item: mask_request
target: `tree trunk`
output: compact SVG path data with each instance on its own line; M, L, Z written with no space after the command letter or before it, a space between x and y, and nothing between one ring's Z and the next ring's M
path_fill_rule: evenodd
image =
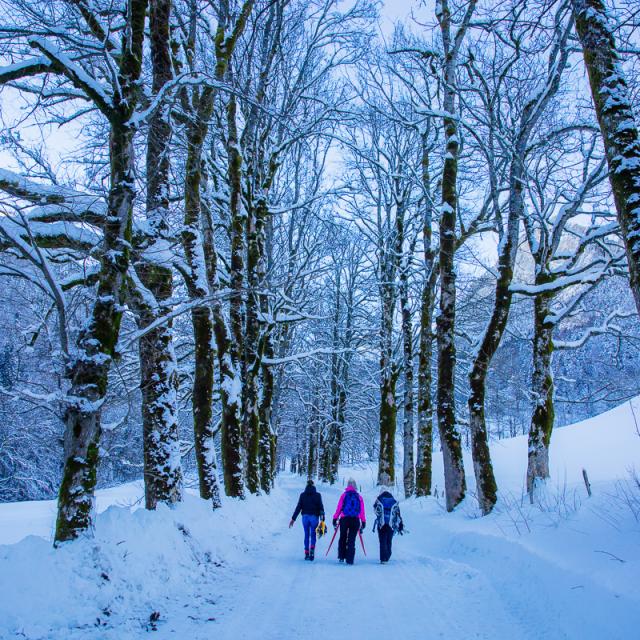
M140 386L142 394L142 406L144 461L145 507L154 510L159 502L171 504L182 500L182 475L178 427L176 414L177 400L177 367L172 341L172 328L169 322L143 335L139 342L140 364ZM139 327L143 330L158 318L160 306L138 305ZM156 283L153 294L159 304L167 299L171 291L161 291ZM150 265L144 264L144 279L149 282L152 278ZM160 274L158 280L166 282L165 269L156 269Z
M259 493L260 485L260 467L259 463L260 449L259 381L260 368L259 364L258 343L260 339L260 324L258 319L259 299L259 282L258 267L261 257L259 233L260 235L258 205L254 206L249 205L246 217L246 279L248 291L245 304L244 360L245 364L245 371L243 391L243 431L246 454L246 486L250 493Z
M577 32L582 45L584 58L589 78L594 105L604 142L609 169L609 176L626 251L630 275L630 284L637 308L640 314L640 134L634 116L630 94L619 59L611 25L608 20L606 7L602 0L572 0Z
M340 336L341 286L342 278L341 265L337 265L336 274L335 295L332 338L331 375L330 389L331 393L331 407L330 422L328 426L323 453L323 480L333 485L337 480L342 438L342 429L344 417L343 397L344 393L341 377L343 367L341 363L344 356L338 352L340 347Z
M431 494L432 475L433 411L431 392L432 379L431 368L433 334L432 329L432 321L437 273L434 263L434 253L432 246L433 207L430 195L431 183L427 131L422 135L422 176L424 204L423 235L424 267L424 280L421 298L417 403L418 423L416 473L416 496L425 496Z
M192 315L195 347L194 377L192 399L196 461L198 469L200 496L205 499L211 499L213 508L221 506L214 442L215 430L212 423L212 407L215 357L226 360L226 356L213 346L215 318L224 344L228 344L226 325L218 299L210 305L204 301L208 294L218 294L217 259L212 226L208 216L204 215L201 188L203 169L203 145L208 132L216 94L212 86L201 89L195 88L187 99L192 109L187 134L187 156L185 174L185 216L182 239L186 259L189 269L186 282L190 297L194 300L203 300L203 304L193 308ZM216 57L215 78L222 83L238 38L244 29L255 1L245 0L231 34L226 34L231 21L228 6L224 6L219 19L215 40L215 53ZM226 433L225 418L234 413L234 409L225 406L229 393L220 394L223 405L221 427ZM231 388L234 377L225 367L225 388ZM195 23L198 17L194 12L190 17ZM193 55L193 43L189 51Z
M445 139L445 154L442 172L439 263L440 279L440 301L437 319L438 366L437 399L438 426L443 454L445 482L446 508L450 512L465 498L466 486L461 441L456 428L455 387L456 350L455 341L456 287L455 254L457 242L456 231L457 205L457 179L459 144L455 98L457 59L465 31L475 7L475 0L470 0L464 18L452 42L451 35L451 15L448 2L443 1L436 5L436 13L441 29L445 56L443 74L443 123Z
M242 383L237 360L238 352L232 348L233 342L232 335L224 315L221 299L217 296L220 292L220 285L218 273L218 259L215 245L214 228L210 203L207 198L202 198L201 204L203 248L208 288L211 295L211 310L220 377L220 397L222 409L221 420L221 442L223 475L226 496L244 498L244 478L242 460L242 444L241 440L242 426Z
M262 396L260 400L260 454L259 458L260 470L260 487L265 493L269 493L273 485L276 467L276 462L274 446L275 436L272 427L271 421L274 381L274 377L270 366L262 364ZM273 357L273 345L269 337L265 352L267 357Z
M409 259L407 256L400 273L400 299L402 319L404 390L403 399L403 479L405 498L413 495L415 488L414 441L414 393L413 348L413 332L411 314L408 296L408 263Z
M513 277L513 267L517 250L520 214L523 206L522 192L523 184L523 172L512 173L511 188L520 192L518 197L511 196L510 203L508 229L503 240L498 262L498 273L493 311L476 354L469 376L470 393L468 400L472 453L476 483L477 500L484 516L492 511L497 499L497 488L491 460L485 416L485 405L486 383L490 363L498 348L507 324L512 298L510 287Z
M228 171L228 178L230 190L229 208L231 225L231 238L230 283L232 292L230 298L230 319L231 329L228 341L225 341L225 353L220 355L221 361L222 393L227 404L225 418L223 422L222 449L226 495L241 497L244 493L242 454L242 416L243 374L241 370L242 355L244 348L244 301L243 297L244 277L244 250L245 214L240 201L241 185L242 158L239 151L236 118L236 101L234 96L229 96L227 107L228 136L227 149L229 158ZM216 322L216 337L223 340L220 322Z
M455 398L455 375L456 357L455 334L456 294L456 275L454 262L456 246L457 176L457 160L459 147L456 122L454 118L444 118L447 143L442 179L442 212L440 222L440 249L439 254L440 276L440 304L437 323L438 361L437 407L438 425L444 461L446 504L447 511L451 511L465 498L466 484L463 464L461 442L456 427ZM446 113L453 113L453 97L451 103Z
M144 456L145 503L147 509L154 509L159 501L171 504L182 499L182 475L177 417L177 364L173 347L173 334L171 322L165 322L145 334L139 342L141 378ZM169 104L164 104L157 109L150 119L147 142L147 217L149 236L135 268L142 284L153 298L139 300L139 327L144 330L166 313L173 291L173 267L164 260L168 224L171 123ZM172 78L169 25L172 0L150 0L151 59L153 75L152 92L156 96Z
M191 315L194 334L194 351L195 349L192 396L195 452L198 473L200 497L206 500L212 500L213 509L221 507L214 441L215 431L213 420L213 406L214 364L217 350L213 348L214 340L212 311L207 306L194 308Z
M135 91L141 70L147 0L131 0L125 30L127 37L120 68L120 84L123 98L111 123L109 146L110 156L110 183L107 220L104 227L103 250L98 278L98 289L89 320L78 338L78 355L69 368L70 387L65 402L64 466L59 494L54 544L74 539L91 527L93 496L96 485L100 438L100 412L107 390L109 369L116 352L125 293L126 275L129 266L135 177L133 140L134 130L126 126L137 104Z
M397 415L396 394L396 386L399 375L399 369L393 362L392 340L394 297L388 290L383 292L382 301L382 312L380 332L381 343L380 366L380 439L379 463L377 484L381 486L393 486L395 482L395 440ZM385 290L390 288L390 284L382 284Z
M211 499L213 508L221 506L214 445L213 406L214 364L217 353L214 347L213 314L210 306L206 299L209 294L206 254L201 230L202 212L201 184L202 180L202 151L213 104L213 95L205 90L193 115L195 120L187 130L187 155L185 171L185 211L182 240L188 272L185 278L190 299L203 301L191 313L194 336L194 362L192 400L195 452L199 483L200 496L204 499Z
M421 306L421 323L419 348L418 393L417 403L418 413L417 452L416 467L416 496L426 496L431 494L432 476L433 428L433 410L431 392L432 377L431 372L432 346L433 334L431 325L434 305L435 283L435 277L429 277L423 288Z
M534 328L532 392L534 406L529 433L528 446L527 490L532 497L537 482L549 478L549 446L554 422L553 386L552 364L553 344L552 335L554 326L546 321L550 311L550 297L540 293L534 300ZM536 285L544 284L544 280L537 282L541 279L536 277Z
M133 130L120 126L113 126L111 133L110 145L111 161L111 184L108 203L108 216L104 231L104 249L98 283L98 289L90 320L78 339L78 357L71 365L71 387L66 398L64 449L65 461L59 495L55 539L56 543L74 539L91 526L94 489L96 482L100 437L100 410L107 391L109 369L116 349L124 300L124 286L130 255L132 207L135 194L133 174L134 169Z

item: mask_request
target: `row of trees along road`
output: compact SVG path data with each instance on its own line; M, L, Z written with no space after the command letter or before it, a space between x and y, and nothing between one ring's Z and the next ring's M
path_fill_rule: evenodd
M514 398L508 436L518 432L514 420L528 422L527 492L549 476L549 444L556 417L553 353L559 353L564 398L583 394L580 367L593 344L617 345L610 362L633 361L640 304L640 138L632 105L637 94L638 14L623 4L610 16L601 1L438 2L380 39L376 3L358 0L344 8L334 0L130 0L123 2L72 0L2 0L0 82L6 114L1 144L14 170L0 169L0 275L7 284L3 320L8 336L0 361L2 412L14 418L0 435L3 500L34 496L26 488L29 475L44 496L58 483L57 544L90 529L96 483L144 476L146 508L179 502L192 465L201 497L220 507L222 490L231 497L268 491L287 457L295 471L336 483L339 464L377 458L379 485L395 485L398 424L401 420L404 495L431 495L433 452L442 450L447 510L455 509L468 490L461 452L470 446L480 511L490 513L499 495L488 446L506 404L492 394ZM47 413L46 430L62 441L59 454L46 453L33 424L21 417L27 407ZM584 411L611 399L588 389Z

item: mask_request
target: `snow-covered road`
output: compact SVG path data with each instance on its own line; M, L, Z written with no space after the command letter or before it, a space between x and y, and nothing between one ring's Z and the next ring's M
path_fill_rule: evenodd
M406 639L423 638L509 640L628 638L628 630L638 619L634 603L619 595L600 588L525 550L522 546L497 537L455 533L441 527L441 518L414 512L411 504L404 515L410 534L394 539L394 556L388 565L379 565L376 535L371 533L371 506L376 493L364 492L369 521L365 535L368 557L364 558L359 543L354 567L337 563L336 543L326 559L329 535L320 542L315 563L303 561L301 525L297 522L293 531L286 528L290 512L280 514L281 524L255 554L249 553L247 568L236 581L233 589L221 598L221 615L211 628L219 640L278 640L299 638L308 633L365 640L383 634ZM286 475L278 481L294 508L302 481ZM340 489L321 487L328 520L337 502Z
M282 514L282 530L275 532L252 562L250 578L239 582L234 593L224 598L229 606L216 626L216 637L221 640L244 639L279 640L298 637L306 632L362 639L376 637L382 632L403 638L509 638L513 640L530 637L521 630L517 618L508 611L486 575L466 564L432 554L430 540L414 533L395 539L393 558L388 565L379 565L376 535L371 533L372 515L370 508L373 501L367 494L368 527L364 537L369 557L364 557L358 543L355 566L337 563L337 541L332 548L329 557L325 557L329 536L319 541L317 561L311 563L303 561L301 524L297 523L292 531L285 528L289 514ZM280 482L289 495L292 511L301 488L299 479L285 476ZM328 520L338 500L339 488L322 488Z

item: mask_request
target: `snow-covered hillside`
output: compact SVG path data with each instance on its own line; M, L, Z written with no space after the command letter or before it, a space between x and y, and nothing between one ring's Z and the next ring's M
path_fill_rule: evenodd
M53 549L50 542L54 513L53 502L0 504L0 601L0 638L139 638L152 631L157 638L290 639L305 633L332 635L335 630L355 640L385 632L401 638L624 639L636 637L640 622L640 596L637 587L640 565L640 488L633 479L633 468L640 470L640 438L629 402L594 419L556 430L551 445L552 478L533 506L523 496L526 438L516 438L493 443L493 454L501 495L494 514L479 519L471 496L455 514L447 514L438 498L404 500L401 505L408 534L395 540L392 563L381 567L377 560L377 538L366 528L367 558L358 547L355 567L336 564L335 550L325 559L328 539L320 540L316 563L303 562L300 523L290 530L286 528L303 481L285 473L271 496L226 501L222 510L212 513L206 503L191 495L177 508L148 512L140 508L141 485L135 483L99 492L95 537ZM341 469L341 481L353 474L361 484L368 511L376 495L373 468ZM328 515L334 510L341 488L321 487ZM582 477L583 467L590 477L594 495L588 499ZM440 459L436 461L435 484L442 490ZM635 413L640 417L640 401L635 401Z

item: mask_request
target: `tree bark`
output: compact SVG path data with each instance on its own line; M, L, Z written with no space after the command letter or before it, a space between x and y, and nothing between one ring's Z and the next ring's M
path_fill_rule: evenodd
M243 390L243 430L246 453L246 486L250 493L259 493L260 485L260 466L259 462L260 448L259 382L260 369L259 364L258 343L260 339L260 323L258 318L259 300L259 286L258 267L261 257L258 203L250 203L256 206L248 206L246 217L246 279L248 291L245 303L244 359L245 365L245 372Z
M139 342L142 400L144 459L145 503L147 509L155 509L158 502L174 503L182 499L182 475L177 417L177 364L173 347L172 322L165 322L145 333ZM137 274L153 300L139 299L139 327L144 330L159 319L166 311L173 292L173 271L166 259L166 235L168 228L170 148L172 130L169 104L162 104L150 118L147 142L147 210L148 234L135 266ZM152 92L156 96L173 77L170 47L169 25L171 10L171 0L150 0L150 24L151 56L153 77Z
M187 129L187 156L185 170L185 211L182 235L182 244L188 269L185 279L190 299L202 302L193 308L191 314L194 337L194 361L192 403L195 451L200 497L211 501L214 509L221 506L214 442L213 406L214 367L217 351L214 345L213 312L207 298L209 294L206 254L201 226L202 220L202 159L203 145L208 129L208 123L213 107L213 94L205 89L198 99L191 116L194 120Z
M417 402L418 426L417 440L416 481L415 496L431 495L432 471L433 421L433 410L431 394L432 377L431 370L433 332L432 327L432 319L434 307L434 298L437 275L434 252L432 246L433 207L430 195L431 188L430 165L427 132L422 135L422 156L421 161L424 207L423 230L424 278L421 299Z
M455 254L457 243L456 230L457 208L457 179L459 144L455 99L457 64L457 57L476 3L472 0L468 4L463 20L452 41L451 34L451 15L448 2L444 0L435 7L442 34L444 52L443 85L443 121L445 140L445 154L442 173L439 262L440 280L440 292L439 313L437 317L438 369L437 394L437 408L438 426L443 454L445 479L446 509L451 512L465 497L466 485L460 437L456 429L455 386L456 351L455 340L456 288Z
M243 465L242 404L244 375L241 370L242 356L244 349L244 260L245 244L244 239L246 216L240 201L241 187L242 157L239 150L236 117L236 98L232 95L228 97L227 110L228 138L227 142L228 164L228 179L230 191L229 204L229 215L231 224L230 301L230 331L229 340L225 342L225 352L221 357L222 392L227 405L227 413L223 422L222 447L225 487L227 495L239 497L244 495ZM221 331L217 329L216 336L222 338Z
M271 422L274 382L274 377L270 366L262 363L262 396L260 400L260 449L259 454L260 476L260 489L268 494L273 486L276 462L275 451L275 435L273 431ZM265 350L265 355L272 358L274 354L271 336L269 336Z
M416 479L414 461L414 382L413 359L413 331L411 313L408 296L408 269L409 257L405 257L400 273L400 300L402 320L403 358L404 387L403 400L403 481L405 498L414 494Z
M380 442L378 476L377 484L381 486L393 486L395 482L395 440L397 415L396 394L396 386L400 371L393 361L392 339L393 325L393 314L395 297L392 290L393 282L387 277L386 282L382 284L382 308L380 332Z
M64 467L58 499L58 508L54 544L74 539L91 527L93 496L96 484L100 437L100 412L107 390L109 369L116 352L125 293L126 275L129 266L135 177L133 138L134 130L127 125L137 105L136 93L141 71L147 0L130 0L125 31L127 35L119 69L121 98L114 106L109 142L110 162L110 182L107 218L104 228L103 250L100 266L97 295L87 324L78 338L77 358L69 366L70 387L65 403Z
M537 482L549 478L549 446L554 422L553 385L552 365L553 343L552 337L553 325L547 322L547 317L550 313L550 297L540 294L535 297L534 308L533 374L532 379L532 389L534 405L528 441L527 491L532 497ZM544 280L539 283L540 278L536 278L536 285L544 284Z
M603 0L572 0L577 32L582 46L584 59L588 74L593 101L604 143L609 169L609 176L628 261L630 276L630 284L637 308L640 314L640 137L631 102L631 97L620 62L612 29Z

